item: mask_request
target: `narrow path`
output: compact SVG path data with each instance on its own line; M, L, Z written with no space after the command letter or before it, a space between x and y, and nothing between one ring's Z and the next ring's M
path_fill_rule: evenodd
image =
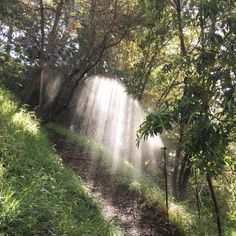
M51 140L55 145L56 150L59 152L65 164L70 164L80 176L87 184L96 199L103 203L105 211L105 215L109 218L114 221L125 231L127 236L180 236L180 233L172 226L168 222L164 214L163 213L159 213L154 209L146 206L143 200L137 195L130 192L125 186L117 186L115 183L115 175L104 170L104 168L92 158L81 153L76 144L68 141L65 137L50 131L49 136Z

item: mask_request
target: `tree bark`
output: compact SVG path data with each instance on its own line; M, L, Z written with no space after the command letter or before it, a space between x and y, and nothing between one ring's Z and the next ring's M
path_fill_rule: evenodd
M43 97L44 83L44 68L42 68L40 76L40 82L39 97L39 110L43 109L42 108L43 102Z
M223 236L222 226L221 223L220 212L217 201L213 185L212 181L211 176L207 173L206 177L210 191L212 200L213 202L214 209L216 220L218 231L218 236Z
M40 78L42 69L41 68L37 68L34 73L33 79L29 82L25 88L21 93L21 104L30 104L30 100L32 97L33 93L37 90L39 90L40 84Z
M180 173L181 177L180 183L179 181L178 183L178 200L183 201L185 199L186 193L189 177L190 177L192 168L191 167L190 158L191 157L187 156L186 161L186 163L184 163L185 168L184 166L183 172Z
M178 181L177 181L179 173L179 167L181 156L182 149L183 135L183 129L181 125L180 128L180 132L179 130L180 135L177 146L175 158L175 164L173 173L172 178L172 188L173 194L176 198L178 194L178 192L177 188L178 189L177 185Z
M183 180L183 177L188 164L188 154L185 154L181 162L179 171L178 182L178 192L180 188L179 186L182 184Z
M45 20L44 9L44 5L43 0L40 0L40 21L41 39L40 56L40 61L39 66L41 69L40 77L39 82L39 109L40 111L42 107L43 97L44 75L45 57L44 53L45 35Z
M6 50L6 54L8 58L7 59L11 58L10 57L10 54L12 46L11 47L13 32L13 25L9 25L9 28L7 34L7 41Z
M199 221L201 217L200 204L199 194L198 187L198 183L197 174L197 170L195 169L194 173L195 187L195 192L197 204L198 213Z
M73 97L77 87L82 79L84 78L85 74L87 74L90 69L90 68L85 65L87 64L82 63L79 69L74 70L72 73L65 78L60 90L57 96L49 107L44 107L41 113L41 116L44 124L52 120L56 119L56 117L68 108L70 102ZM77 74L77 78L73 83L73 79Z
M168 196L168 182L167 167L167 162L166 151L166 147L163 147L164 163L164 170L165 186L166 202L166 213L168 218L169 218L169 214L168 209L169 211Z
M178 0L176 2L177 19L178 24L179 36L180 41L181 53L184 56L186 56L187 53L185 43L183 30L182 15L182 9L181 2L182 1Z

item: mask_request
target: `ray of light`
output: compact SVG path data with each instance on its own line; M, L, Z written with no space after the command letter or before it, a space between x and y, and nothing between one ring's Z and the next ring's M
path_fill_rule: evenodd
M71 127L76 130L81 131L91 136L101 143L107 146L112 154L113 158L112 162L115 167L119 165L120 157L123 157L132 162L138 173L141 173L144 162L148 161L153 164L158 157L160 149L163 145L160 137L150 138L146 141L141 143L140 149L136 147L136 132L144 117L145 117L145 113L137 101L127 94L123 86L118 80L95 76L90 78L88 83L81 89L78 92L74 97L72 107L74 107L71 122Z

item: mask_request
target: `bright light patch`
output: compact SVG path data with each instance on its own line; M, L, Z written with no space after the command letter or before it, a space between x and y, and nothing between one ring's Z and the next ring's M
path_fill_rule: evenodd
M144 142L141 143L140 148L137 148L136 143L136 132L138 128L143 121L146 114L141 107L138 101L134 99L125 92L125 89L119 80L95 76L87 79L86 85L81 90L81 87L75 95L71 105L73 112L70 127L73 127L74 130L81 131L93 138L99 143L105 145L112 154L112 162L115 169L120 165L121 157L122 157L132 163L137 173L141 173L145 161L149 161L150 163L154 163L153 160L158 160L158 151L163 144L159 136L149 138Z

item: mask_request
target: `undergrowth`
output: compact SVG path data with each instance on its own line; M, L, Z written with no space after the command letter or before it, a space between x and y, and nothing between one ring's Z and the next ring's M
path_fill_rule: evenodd
M50 123L47 127L66 137L71 141L76 143L81 150L86 153L99 160L104 167L105 170L109 172L116 172L117 180L116 184L126 185L132 191L139 193L145 200L148 205L154 207L159 211L166 213L165 202L165 193L156 184L151 177L147 175L137 176L134 167L124 158L120 157L120 162L118 167L112 165L112 155L106 147L98 143L93 139L83 134L68 129L58 124ZM180 204L175 202L173 198L169 201L169 221L187 236L213 236L217 235L217 227L210 212L203 212L200 220L198 219L198 215L196 210L191 203L185 202ZM233 229L226 228L227 236L234 236L235 234Z
M80 178L75 175L73 171L63 166L59 156L56 154L48 140L46 133L39 127L39 123L33 113L29 113L24 109L19 109L16 99L0 85L0 235L67 235L76 236L80 235L84 236L97 235L123 235L123 233L111 222L104 217L102 213L102 207L92 197L85 185Z

